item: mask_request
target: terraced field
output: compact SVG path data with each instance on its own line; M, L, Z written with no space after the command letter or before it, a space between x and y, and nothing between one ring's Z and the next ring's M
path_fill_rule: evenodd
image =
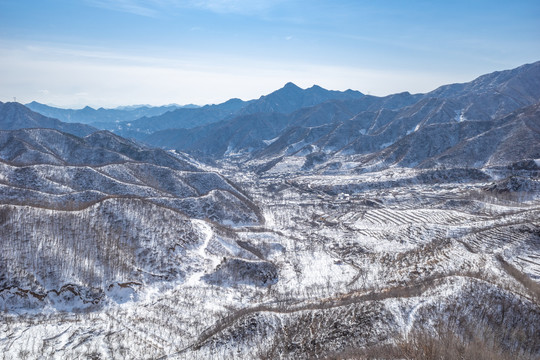
M237 224L229 227L202 220L193 220L193 229L203 237L190 251L199 259L186 268L186 278L171 287L147 286L136 291L137 298L91 312L75 314L51 312L38 316L20 316L7 312L3 314L0 345L4 352L18 357L57 356L99 358L203 359L216 358L371 358L376 357L397 358L405 353L410 358L422 358L423 343L446 358L452 358L452 351L466 357L481 349L483 358L534 359L540 357L540 343L536 335L540 321L540 209L537 199L515 201L482 194L486 183L445 183L436 188L422 185L371 189L356 192L331 194L324 189L338 185L339 178L323 179L270 177L262 178L247 174L230 175L260 209L265 222L257 226ZM263 284L257 276L269 267L276 268L275 280ZM252 269L252 278L238 275L230 270L243 268Z

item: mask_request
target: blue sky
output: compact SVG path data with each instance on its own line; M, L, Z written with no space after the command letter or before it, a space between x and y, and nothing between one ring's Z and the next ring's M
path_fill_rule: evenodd
M468 81L479 75L540 60L540 1L405 1L201 0L0 0L0 101L8 101L16 97L19 102L37 101L67 107L99 106L110 107L129 104L216 103L235 97L250 99L272 91L291 81L304 88L316 84L331 89L345 90L349 88L376 95L384 95L402 91L425 92L447 83Z

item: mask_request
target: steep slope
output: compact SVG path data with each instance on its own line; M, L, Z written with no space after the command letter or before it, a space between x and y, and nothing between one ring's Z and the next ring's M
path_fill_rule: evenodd
M162 131L163 140L214 161L220 168L204 165L179 152L152 149L103 130L82 138L49 129L0 130L0 310L0 349L6 358L295 359L540 359L540 299L540 101L535 101L538 86L518 85L535 75L524 69L482 77L473 85L453 84L436 96L400 94L382 98L365 96L350 100L331 100L285 114L277 112L238 115L228 120L195 128ZM509 88L526 94L512 101Z
M540 94L538 86L540 67L540 61L530 64L526 64L514 69L494 72L489 74L483 75L472 81L467 83L444 85L427 94L429 97L446 98L453 98L475 94L479 94L497 92L520 103L520 107L536 102Z
M535 84L540 83L540 61L514 69L481 76L470 83L447 85L426 94L413 95L404 93L381 97L366 96L353 92L334 93L315 87L303 90L291 83L279 90L245 106L239 113L253 113L249 116L240 116L194 129L157 132L145 138L146 142L154 145L203 155L215 159L226 157L231 154L243 154L245 158L261 160L293 155L304 156L309 154L327 161L335 154L344 155L362 155L378 152L410 134L436 124L442 125L426 131L435 137L446 137L445 130L461 128L461 132L471 131L471 136L477 135L479 131L488 129L489 123L512 112L540 101L540 92ZM440 146L439 152L434 149L427 151L434 156L456 144ZM272 117L267 114L281 112L285 115L274 115L274 124L269 126L265 123ZM464 126L454 125L465 121L479 122ZM425 157L421 154L422 159L410 160L409 164L422 162ZM332 96L340 100L328 100ZM460 142L467 134L461 134ZM295 107L303 107L292 112Z
M500 124L487 131L476 136L470 134L468 138L436 157L420 165L424 167L431 167L439 165L451 166L462 165L471 167L488 166L506 166L520 162L540 159L540 103L519 110L500 120Z
M457 167L480 168L485 166L494 167L505 167L522 162L524 166L528 166L526 161L533 161L540 158L540 134L538 122L540 115L540 103L518 110L505 117L489 121L473 121L449 122L424 126L400 139L390 146L358 158L358 169L363 168L372 170L385 168L389 166L429 168L450 167Z
M393 143L398 139L425 126L436 124L450 124L467 120L476 121L489 121L508 114L522 107L532 105L540 100L540 92L537 87L529 86L531 78L540 83L540 62L512 70L481 77L468 84L463 84L463 89L459 92L436 90L427 94L416 104L392 112L378 113L376 121L364 124L365 134L379 137L378 146L386 146ZM373 146L365 147L366 139L360 136L358 140L352 143L350 147L353 153L366 153L374 150ZM374 118L371 114L360 113L352 120L365 122L365 117ZM516 99L509 90L513 88L519 88L522 95ZM344 135L339 133L339 137Z
M69 211L51 210L27 206L0 205L1 220L0 301L6 309L18 308L27 310L49 306L59 310L96 309L109 301L124 302L136 295L135 291L143 286L166 280L181 281L186 275L186 266L196 266L198 259L187 256L187 250L200 242L201 236L188 218L174 211L138 199L109 199L79 211ZM166 218L167 226L160 225Z
M4 203L25 204L56 209L80 209L107 198L116 197L134 197L148 200L201 219L208 218L220 222L258 222L256 207L227 181L217 174L203 171L187 161L162 150L147 148L108 132L97 132L84 138L80 138L53 130L43 129L27 129L15 131L0 131L0 166L2 170L2 181L0 185L4 190L0 198Z
M254 153L258 155L268 145L273 143L281 134L285 134L292 129L304 126L315 126L323 124L332 124L349 119L357 113L369 109L376 108L391 109L415 102L419 96L403 93L380 98L371 96L363 96L357 100L330 100L314 106L302 108L289 114L273 113L260 113L238 116L232 119L188 130L180 129L157 132L144 138L145 142L157 146L176 149L197 154L202 154L216 158L220 158L229 154L247 154ZM272 148L276 148L275 144Z
M527 132L526 127L535 127L535 105L540 99L539 87L531 85L531 78L540 81L540 62L511 70L483 76L467 84L450 85L426 94L415 104L396 109L363 110L347 119L326 117L327 122L310 115L304 120L292 123L271 145L253 154L252 159L259 162L265 159L280 158L293 156L297 158L294 162L301 164L300 158L307 156L303 169L312 169L314 160L320 164L319 168L325 168L330 164L339 167L343 160L356 162L353 168L380 169L386 166L417 166L429 158L438 156L467 139L477 139L468 146L469 152L464 154L462 145L454 150L453 160L426 162L425 166L433 166L437 163L478 167L486 165L493 166L529 158L535 158L536 147L535 132ZM510 121L504 117L514 111L529 117L528 124L515 132L530 140L529 149L519 147L511 151L505 140L507 132L517 124L509 124L502 128L502 124ZM491 129L488 137L475 137ZM471 150L474 142L482 151ZM482 140L486 142L485 146L478 145ZM495 158L507 160L496 162ZM520 97L515 97L517 92L521 93ZM502 151L494 144L500 144ZM350 106L350 102L343 105Z
M289 120L289 116L279 113L269 113L238 116L231 120L208 125L192 129L173 129L157 132L144 138L145 142L158 146L169 148L174 148L201 156L216 158L239 153L244 153L252 149L260 148L265 146L265 140L276 136L285 127Z
M201 268L210 271L196 251L206 239L206 232L222 228L224 224L234 226L241 224L260 224L263 220L258 209L246 195L219 174L202 170L194 163L181 155L145 147L105 131L98 131L83 138L51 129L0 130L0 303L3 309L42 309L47 306L58 310L97 309L110 302L125 302L150 286L167 287L186 280ZM217 254L229 254L224 249Z
M2 255L10 263L0 263L7 279L18 279L20 284L0 292L0 302L6 299L30 307L38 296L49 300L53 309L65 309L70 298L110 300L110 307L86 306L95 312L55 312L18 316L8 307L2 314L3 334L0 347L9 358L63 355L67 357L203 359L214 358L241 359L262 358L309 359L324 356L328 358L425 358L426 348L439 358L476 358L480 351L484 359L536 359L540 353L540 343L537 336L540 320L539 295L540 264L537 257L540 244L538 194L534 201L497 194L515 186L507 181L493 184L488 171L477 181L469 182L461 177L442 183L415 181L428 171L413 169L390 169L380 173L340 176L278 174L258 178L249 173L237 172L235 177L261 207L268 221L264 226L223 229L202 221L186 221L177 213L146 205L138 199L124 200L132 204L103 202L78 215L72 213L40 214L42 224L32 209L15 206L0 214L0 220L7 230L6 238L25 235L26 241L9 241ZM96 247L79 249L80 244L71 242L69 234L82 223L84 237ZM51 274L50 285L24 287L35 274ZM118 272L112 275L104 264L118 264ZM105 285L83 287L105 278ZM48 244L59 250L51 253Z
M452 123L434 124L426 126L402 138L392 145L381 151L377 151L366 156L367 159L366 166L370 166L379 163L383 166L391 166L414 167L420 164L427 159L440 155L449 149L455 146L462 141L478 135L493 128L496 124L489 121L466 121L458 123Z
M27 128L47 128L54 129L79 136L85 136L98 130L96 128L86 125L76 123L72 124L64 123L56 119L50 118L37 113L18 103L12 102L4 103L0 102L0 130L13 130Z

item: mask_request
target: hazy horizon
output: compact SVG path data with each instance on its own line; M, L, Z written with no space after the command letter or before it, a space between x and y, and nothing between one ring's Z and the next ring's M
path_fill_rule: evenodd
M485 73L512 68L540 60L539 34L540 4L534 1L522 1L514 3L478 1L473 4L463 1L442 4L422 1L408 2L326 1L240 0L121 0L114 2L99 0L68 1L58 0L49 2L0 0L0 78L0 101L39 102L65 108L102 107L108 108L137 104L161 105L168 104L209 104L222 102L231 98L254 99L280 88L289 81L303 88L318 85L331 90L357 90L366 94L385 95L399 92L424 93L444 84L469 81Z

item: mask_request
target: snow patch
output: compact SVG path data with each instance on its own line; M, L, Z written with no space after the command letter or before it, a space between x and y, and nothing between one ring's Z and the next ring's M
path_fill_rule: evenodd
M279 139L279 136L272 139L268 140L263 140L263 142L267 145L269 145L273 143Z
M461 110L457 110L455 111L455 115L454 120L458 122L462 122L468 119L464 116L464 111L462 108Z

